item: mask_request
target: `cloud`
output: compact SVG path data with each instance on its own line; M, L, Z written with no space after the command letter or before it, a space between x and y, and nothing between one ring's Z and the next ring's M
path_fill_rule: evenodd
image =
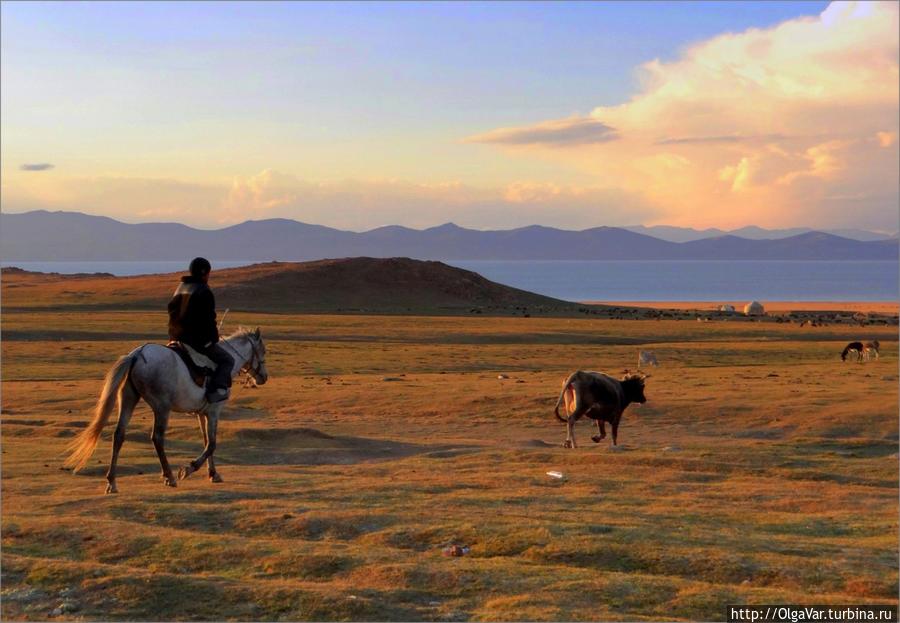
M559 161L591 176L597 185L639 195L659 209L660 221L676 224L729 227L753 223L766 226L815 225L895 228L900 166L898 151L898 36L900 4L885 2L833 2L820 16L792 19L772 27L725 34L692 45L671 61L652 60L638 68L641 90L621 105L599 107L578 119L582 125L612 128L618 140L568 143L537 140L549 128L568 128L573 119L543 121L530 127L500 128L468 140L500 144L509 149L528 147L522 154ZM873 198L865 203L833 200L839 196Z
M876 132L876 138L880 146L884 148L890 147L892 145L897 142L897 133L893 132Z
M609 142L619 138L615 129L595 119L588 117L573 117L566 119L551 121L529 127L501 128L467 138L465 142L520 146L529 145L562 146L584 145Z
M767 135L750 137L734 135L723 135L721 136L707 136L685 137L667 138L656 141L656 145L676 145L699 144L714 144L718 143L731 144L778 140L786 137L779 135Z
M25 163L20 166L20 170L25 171L44 171L49 170L54 168L54 165L49 163Z
M272 170L265 170L255 175L237 178L228 183L202 185L166 179L103 177L64 179L45 184L23 178L3 189L3 211L19 211L37 209L84 211L129 221L175 220L207 229L249 220L281 217L357 231L395 224L421 228L452 221L468 227L504 229L534 224L580 229L606 224L623 225L657 216L655 208L636 195L616 189L597 187L575 187L535 181L521 181L498 187L475 187L457 182L423 183L387 179L314 182Z

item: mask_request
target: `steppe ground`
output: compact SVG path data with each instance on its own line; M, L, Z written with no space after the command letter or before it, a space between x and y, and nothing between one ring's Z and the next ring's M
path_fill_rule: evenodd
M221 426L217 457L224 484L211 484L200 471L174 489L163 487L149 437L151 418L143 402L133 420L120 462L119 495L103 496L111 423L89 467L75 476L61 468L63 447L87 422L104 373L117 357L142 343L164 339L165 315L140 312L4 312L2 338L2 615L4 619L483 620L722 619L728 603L898 603L898 367L896 327L800 327L796 324L578 319L272 315L231 313L227 324L260 325L268 340L270 383L257 389L237 387ZM578 368L616 373L635 366L638 348L652 349L662 364L647 382L648 404L625 412L617 451L591 442L588 422L577 427L578 449L563 449L564 427L551 415L564 375ZM176 466L198 455L202 446L194 418L175 415L168 439L169 457ZM839 353L848 340L876 338L884 345L879 362L841 363ZM444 557L440 551L450 543L472 548L464 557ZM562 482L545 475L551 469L565 473Z

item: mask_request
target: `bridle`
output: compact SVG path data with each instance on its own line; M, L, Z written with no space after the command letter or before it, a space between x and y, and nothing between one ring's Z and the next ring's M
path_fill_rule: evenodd
M251 347L251 354L244 365L239 369L239 374L246 374L252 377L254 381L262 375L260 370L265 364L265 358L260 352L254 339L248 333L247 338ZM227 340L222 340L222 343L226 345L237 357L244 358Z

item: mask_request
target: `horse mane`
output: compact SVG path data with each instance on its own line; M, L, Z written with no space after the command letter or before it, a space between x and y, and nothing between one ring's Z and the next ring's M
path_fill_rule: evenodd
M253 337L254 331L242 326L241 326L231 334L222 339L229 340L239 338L243 338L252 339Z
M232 342L241 340L245 340L250 343L252 347L256 348L263 341L257 335L255 331L239 325L239 328L229 335L223 338L223 341L227 341Z

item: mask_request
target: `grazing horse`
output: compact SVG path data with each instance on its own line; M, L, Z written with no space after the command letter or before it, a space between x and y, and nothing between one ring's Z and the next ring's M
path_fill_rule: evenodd
M871 342L866 342L864 346L863 354L866 361L869 361L872 353L877 361L879 357L880 344L878 340L874 340Z
M649 376L641 374L626 374L620 381L605 374L595 372L575 371L563 382L562 391L556 404L555 413L557 419L567 424L567 437L564 443L565 448L575 448L574 427L575 422L585 415L597 422L598 434L590 438L597 444L606 436L604 421L610 422L612 431L612 445L616 445L619 422L626 407L633 402L641 404L646 402L644 391L645 380ZM567 418L561 417L559 411L564 402Z
M161 464L163 480L167 486L177 486L164 450L165 434L171 411L196 414L203 436L205 448L198 458L179 469L179 479L184 479L207 462L209 479L213 482L223 482L214 465L213 454L216 447L217 423L224 402L208 403L205 397L205 389L195 383L187 366L175 351L159 344L145 344L119 359L107 374L91 423L70 443L67 464L77 471L85 466L93 453L114 406L118 401L118 421L114 435L110 465L106 478L108 482L106 493L116 493L116 465L127 427L135 407L142 397L148 404L154 413L154 422L151 438ZM243 329L219 342L235 358L231 376L246 372L260 386L268 380L265 364L266 347L258 328L253 332Z
M857 362L861 362L863 357L864 347L863 343L858 341L851 342L846 345L841 354L842 361L846 361L849 355L854 354Z

